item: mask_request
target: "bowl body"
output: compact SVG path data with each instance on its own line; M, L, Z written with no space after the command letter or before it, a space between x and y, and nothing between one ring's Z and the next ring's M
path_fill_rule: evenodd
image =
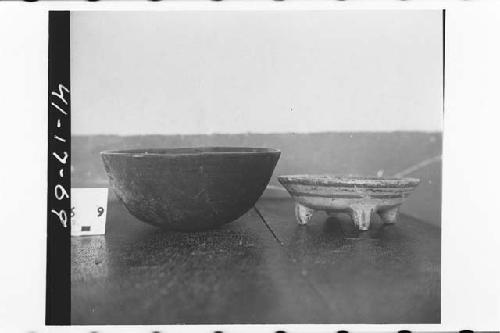
M200 148L146 149L111 151L102 152L101 156L113 190L130 213L142 221L163 228L184 231L195 231L213 228L235 220L252 208L267 186L280 155L279 150L263 148L208 147Z
M325 175L293 175L289 176L279 176L278 180L286 189L297 202L307 207L318 210L350 211L354 205L368 205L377 210L390 208L402 204L404 201L418 185L421 180L414 178L390 178L368 177L345 176Z

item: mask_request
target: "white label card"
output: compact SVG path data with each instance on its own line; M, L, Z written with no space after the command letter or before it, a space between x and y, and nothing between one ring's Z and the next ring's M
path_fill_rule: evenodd
M71 188L71 210L70 214L71 218L71 236L97 235L104 235L107 209L108 188Z

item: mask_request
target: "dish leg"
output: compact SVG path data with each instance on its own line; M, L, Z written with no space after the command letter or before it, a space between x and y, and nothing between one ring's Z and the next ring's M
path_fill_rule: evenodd
M358 230L368 230L370 226L371 216L372 212L373 212L375 207L374 206L364 205L357 205L351 207L351 216L355 225L360 229Z
M295 203L295 216L299 225L303 225L307 224L312 217L314 212L314 210L307 207L299 203Z
M399 214L399 206L398 206L387 209L381 210L378 213L384 223L391 224L393 224L397 222Z

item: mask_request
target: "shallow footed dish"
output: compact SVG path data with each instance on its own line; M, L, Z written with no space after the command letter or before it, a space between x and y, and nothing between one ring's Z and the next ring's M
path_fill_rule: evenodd
M279 181L295 200L295 215L299 224L306 224L311 218L315 210L321 210L331 214L346 212L350 214L355 225L361 230L368 230L372 213L378 213L385 223L396 223L400 206L419 184L421 180L414 178L393 178L317 175L291 175L278 177Z
M280 151L266 148L212 147L201 148L145 149L106 151L101 153L104 165L109 178L111 187L130 213L142 221L163 228L184 231L193 231L210 229L235 220L252 208L267 186L280 155Z

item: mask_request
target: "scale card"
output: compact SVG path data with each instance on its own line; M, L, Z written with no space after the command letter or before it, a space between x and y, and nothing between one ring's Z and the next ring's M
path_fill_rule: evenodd
M107 208L108 192L108 188L72 188L71 191L71 235L74 236L97 235L105 235L105 227Z

